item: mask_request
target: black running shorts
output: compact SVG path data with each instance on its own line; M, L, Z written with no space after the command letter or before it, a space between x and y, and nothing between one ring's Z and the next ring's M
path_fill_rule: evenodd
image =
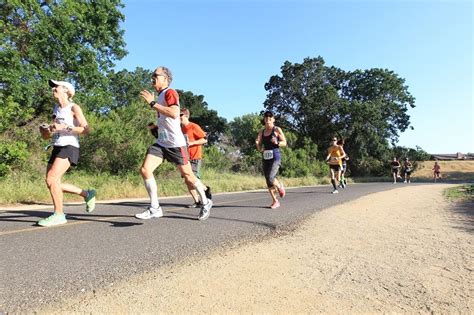
M48 162L48 164L53 164L55 159L57 158L68 159L70 163L72 166L76 166L78 162L79 158L79 148L69 145L67 146L54 146L53 149L51 156Z
M335 171L339 171L341 170L341 166L339 164L337 165L333 165L329 164L330 169L331 169Z
M159 157L168 161L176 165L186 165L189 159L186 147L175 147L169 148L163 147L156 143L148 148L147 154L153 155Z

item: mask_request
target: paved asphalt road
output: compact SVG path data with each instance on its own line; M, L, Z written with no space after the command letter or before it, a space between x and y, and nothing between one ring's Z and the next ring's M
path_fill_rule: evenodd
M190 197L162 199L161 204L165 212L164 217L145 221L135 219L133 215L141 211L147 204L138 202L129 202L98 204L96 211L90 214L83 212L84 206L66 206L65 210L68 215L68 224L51 228L43 228L35 225L37 220L50 214L51 210L0 210L0 312L15 312L32 310L48 303L60 301L61 297L75 295L109 285L121 279L181 261L187 257L206 254L239 241L257 240L275 233L289 230L306 217L320 210L372 193L397 187L388 183L373 184L355 184L335 195L330 194L330 186L321 186L287 189L287 195L279 209L269 210L270 199L267 191L256 191L241 193L215 194L210 218L203 222L197 220L198 209L188 209L183 207L191 201Z

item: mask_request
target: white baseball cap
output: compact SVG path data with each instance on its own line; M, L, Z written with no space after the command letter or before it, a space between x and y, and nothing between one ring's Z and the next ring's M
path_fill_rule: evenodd
M64 81L49 80L48 82L50 87L62 86L66 87L70 95L70 97L73 97L75 93L75 89L73 85L71 83Z

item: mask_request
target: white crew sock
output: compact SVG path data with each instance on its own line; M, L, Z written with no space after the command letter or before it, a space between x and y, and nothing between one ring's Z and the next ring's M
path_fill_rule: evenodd
M144 180L145 186L147 191L150 198L150 206L155 209L158 209L160 205L159 204L157 192L157 185L154 177L151 177L151 178Z

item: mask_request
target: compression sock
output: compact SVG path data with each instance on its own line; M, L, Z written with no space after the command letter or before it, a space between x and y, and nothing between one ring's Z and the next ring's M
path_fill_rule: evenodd
M206 205L208 202L208 200L205 193L205 189L204 186L199 179L196 179L196 181L194 184L196 190L199 195L200 198L203 205Z
M146 189L150 198L150 206L155 209L158 209L160 205L159 204L157 192L157 185L154 177L151 177L151 178L144 180Z
M331 182L333 186L334 190L337 190L336 184L336 180L335 179L331 179Z

